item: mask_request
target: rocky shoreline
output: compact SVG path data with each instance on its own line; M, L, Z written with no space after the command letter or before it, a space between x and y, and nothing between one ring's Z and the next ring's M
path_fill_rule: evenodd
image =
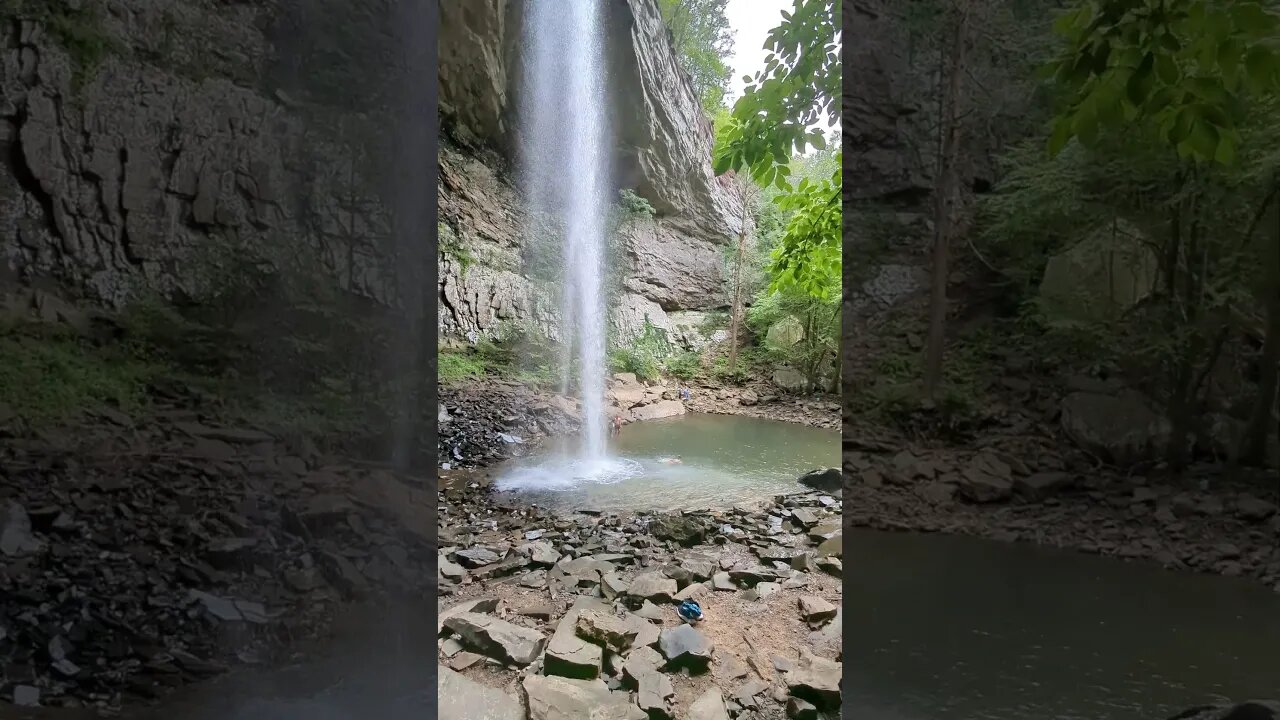
M964 534L1011 542L1024 542L1156 563L1170 569L1252 578L1280 592L1280 515L1274 495L1262 478L1226 480L1222 466L1199 465L1176 483L1154 475L1124 474L1083 460L1077 452L1013 451L1007 443L996 442L983 449L902 448L902 444L851 441L847 435L843 474L848 505L844 517L846 526L885 530Z
M336 614L353 603L428 596L434 592L435 500L419 480L376 467L320 455L308 442L283 440L255 428L224 426L189 409L170 407L134 418L115 411L72 430L31 434L0 433L0 683L0 706L107 709L144 703L237 667L270 666L301 646L328 637Z
M439 388L438 439L439 461L443 469L483 467L536 452L540 444L550 438L575 434L582 422L576 399L536 389L515 381L487 378L466 384L443 385ZM642 382L632 373L617 373L610 380L606 398L606 413L622 417L624 424L674 417L690 412L745 416L829 429L839 428L839 403L834 396L787 396L766 385L735 387L701 384L691 385L689 400L680 400L680 385L674 381Z
M609 709L603 717L720 720L748 711L758 718L836 718L840 706L842 534L839 499L817 491L802 491L758 506L668 514L558 514L536 507L494 506L484 488L459 483L441 491L440 540L440 715L473 718L482 706L494 717L541 719L588 716L590 707ZM674 611L677 601L697 599L706 615L697 625L684 624Z

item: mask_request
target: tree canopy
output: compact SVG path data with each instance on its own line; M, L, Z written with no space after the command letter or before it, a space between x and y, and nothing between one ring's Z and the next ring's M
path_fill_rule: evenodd
M724 11L729 0L658 0L659 9L670 32L682 66L689 75L701 104L711 114L723 105L732 71L725 60L732 49L733 35Z
M791 12L782 12L782 22L769 33L763 49L769 51L763 71L745 79L748 84L728 115L720 117L714 160L716 172L748 172L757 184L783 191L774 197L774 203L788 214L786 229L772 253L770 290L797 289L816 297L831 295L840 285L841 177L838 152L834 171L821 177L800 179L794 186L791 180L793 158L812 148L824 151L828 142L820 123L837 124L840 92L839 5L833 0L796 0Z

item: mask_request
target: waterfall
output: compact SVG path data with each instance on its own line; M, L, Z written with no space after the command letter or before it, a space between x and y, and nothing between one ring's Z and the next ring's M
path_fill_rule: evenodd
M606 349L603 286L605 236L609 206L609 142L606 116L604 27L599 0L565 0L561 2L538 1L525 3L523 83L520 99L522 180L532 213L552 216L563 233L561 341L566 345L565 370L567 379L569 350L576 347L583 426L580 459L595 464L606 456L606 427L604 407Z

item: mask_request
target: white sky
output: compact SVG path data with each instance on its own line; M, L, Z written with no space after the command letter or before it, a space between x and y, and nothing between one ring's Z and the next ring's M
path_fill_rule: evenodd
M762 47L770 31L782 22L782 11L790 11L794 4L794 0L727 0L726 17L734 33L734 47L728 62L733 70L727 102L731 105L742 94L744 86L743 76L752 75L764 68L764 59L769 53ZM821 129L824 134L831 131L824 119L810 129Z

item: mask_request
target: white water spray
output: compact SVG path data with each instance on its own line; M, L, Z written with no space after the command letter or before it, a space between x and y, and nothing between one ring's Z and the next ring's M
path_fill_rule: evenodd
M567 349L576 347L583 426L581 460L594 465L606 459L606 426L604 412L605 368L605 314L602 281L608 207L608 132L606 115L604 31L599 0L563 0L559 2L526 2L524 82L520 112L524 124L521 153L526 189L533 211L557 218L564 233L561 335Z

